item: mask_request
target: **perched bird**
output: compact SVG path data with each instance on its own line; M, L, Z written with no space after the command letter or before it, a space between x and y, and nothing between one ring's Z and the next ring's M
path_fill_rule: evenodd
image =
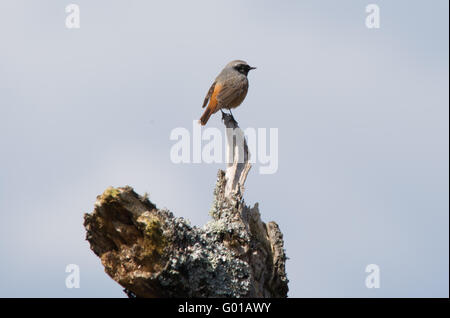
M250 70L257 68L249 66L245 61L239 60L234 60L226 65L225 67L217 77L211 86L204 100L203 108L208 104L206 109L201 117L199 121L201 125L205 125L209 119L211 115L222 109L228 109L232 116L231 109L239 106L245 98L248 90L248 81L247 76Z

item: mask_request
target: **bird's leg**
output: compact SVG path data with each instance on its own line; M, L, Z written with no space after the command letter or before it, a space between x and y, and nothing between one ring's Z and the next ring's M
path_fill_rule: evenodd
M224 111L221 109L220 110L222 114L222 120L226 119L225 118L225 114L226 115Z
M237 124L237 122L234 117L232 113L230 108L228 108L229 112L231 116L232 121L236 124Z
M222 120L226 121L225 120L225 118L231 116L231 118L229 118L236 126L237 124L237 122L234 118L232 114L230 109L228 109L230 113L231 114L226 114L221 108L220 110L222 113Z

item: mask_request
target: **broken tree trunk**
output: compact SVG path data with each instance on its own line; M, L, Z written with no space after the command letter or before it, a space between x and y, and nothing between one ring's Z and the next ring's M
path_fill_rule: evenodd
M246 206L243 199L243 191L244 183L250 168L248 148L242 131L230 115L224 114L223 118L226 127L230 159L226 171L219 170L211 212L212 220L201 228L192 226L184 218L175 217L170 211L159 209L145 197L137 195L131 187L109 188L97 198L94 211L90 214L86 214L84 223L87 233L86 238L95 254L100 258L107 274L125 288L126 293L131 297L287 297L288 281L285 271L286 256L283 246L283 237L276 222L265 223L261 221L258 204L253 207Z

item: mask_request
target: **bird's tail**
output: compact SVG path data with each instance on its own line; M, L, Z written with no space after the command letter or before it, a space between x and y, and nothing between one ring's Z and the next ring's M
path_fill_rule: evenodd
M206 124L213 112L212 113L211 107L207 107L204 112L199 121L202 126L204 126Z

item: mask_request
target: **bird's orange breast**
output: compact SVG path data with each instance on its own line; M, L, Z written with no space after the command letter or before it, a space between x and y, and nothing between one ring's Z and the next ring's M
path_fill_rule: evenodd
M211 98L208 107L209 108L214 112L215 112L217 107L218 103L217 97L219 93L222 88L222 85L217 83L214 88L214 90L211 96Z

